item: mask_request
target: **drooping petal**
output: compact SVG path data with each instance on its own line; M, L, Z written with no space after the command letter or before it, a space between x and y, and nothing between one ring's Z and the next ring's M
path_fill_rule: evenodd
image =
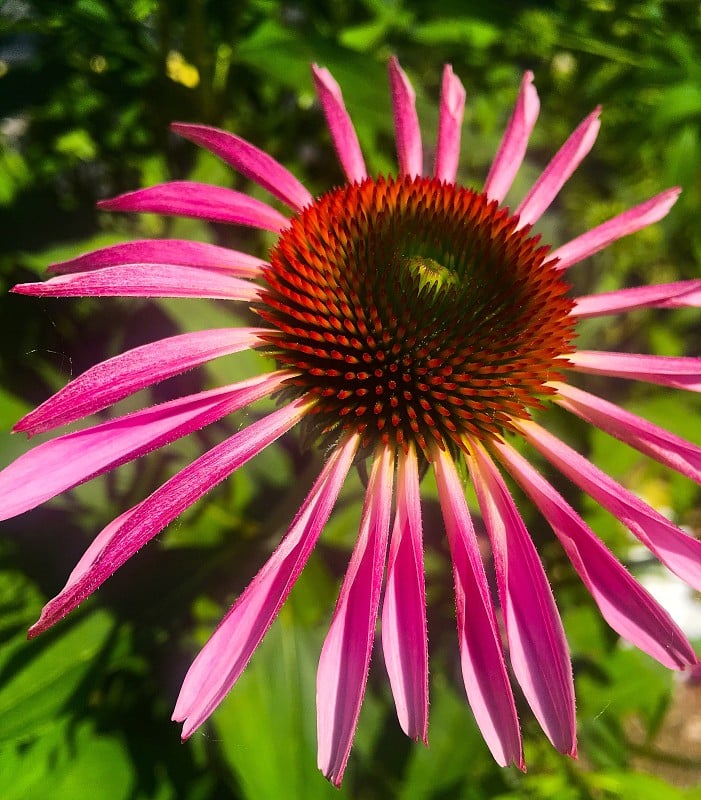
M532 500L552 527L574 567L608 623L618 634L667 667L678 670L697 662L695 654L685 635L668 614L628 572L555 489L519 454L505 442L493 442L492 447L496 450L502 462Z
M670 283L636 287L592 295L577 297L571 314L580 319L595 317L650 307L701 307L701 278Z
M11 291L20 294L45 297L120 296L149 297L191 297L251 301L258 300L260 289L255 283L228 275L220 271L174 265L152 264L127 264L98 269L93 271L72 273L57 276L43 282L18 284Z
M346 438L333 452L281 543L229 611L198 655L185 677L173 714L173 720L184 722L182 736L184 740L207 719L236 682L285 601L309 557L338 497L358 447L358 435L353 435Z
M94 591L135 553L185 510L237 469L295 425L308 412L309 400L301 399L279 409L249 426L208 451L175 475L143 501L122 516L120 526L112 523L109 535L101 534L104 545L88 567L83 565L76 579L72 579L57 596L46 604L39 619L29 630L30 637L40 634L64 617Z
M686 282L690 285L690 289L680 294L671 296L664 300L660 301L660 308L666 308L701 307L701 287L696 287L691 285L698 283L694 279Z
M588 422L596 426L649 456L701 484L701 448L638 416L594 395L572 386L556 383L557 393L551 398L557 403Z
M641 381L692 391L701 391L701 358L691 357L676 357L596 351L587 351L581 350L567 355L572 367L575 371Z
M461 131L466 95L465 90L460 80L453 72L451 65L446 65L443 72L440 105L440 110L435 158L434 175L436 179L450 183L455 183L460 153Z
M104 210L127 212L152 213L199 218L210 221L248 226L278 233L289 225L288 219L272 207L243 193L222 187L190 181L173 181L123 194L117 197L99 202L98 207Z
M576 757L576 727L574 687L569 652L562 623L546 576L536 550L502 477L481 445L472 438L467 462L491 543L513 670L526 698L541 726L555 747L563 753Z
M392 102L396 143L400 174L412 177L421 176L423 167L422 146L420 128L415 106L415 93L408 78L400 66L396 57L392 56L388 63L388 68Z
M376 453L368 484L358 539L341 590L330 628L321 652L317 676L317 719L318 765L323 774L336 785L340 785L349 755L365 690L374 637L386 553L392 497L394 454L391 448L381 446Z
M519 206L514 214L519 217L518 228L535 223L548 208L563 186L592 148L597 136L600 126L599 116L601 108L597 108L579 125L549 163Z
M488 174L483 191L492 199L501 203L508 192L523 161L530 136L537 120L540 106L538 95L533 83L534 77L532 71L526 71L523 76L517 101Z
M208 330L177 335L138 347L102 362L89 369L19 421L12 430L33 435L64 425L99 411L137 391L219 357L253 347L261 343L257 335L264 329L244 328Z
M136 511L140 507L137 505L123 513L107 525L92 541L70 574L62 591L64 593L85 578L92 569L100 554L111 541L119 530ZM37 635L42 631L30 632L30 637Z
M349 182L354 183L359 183L367 177L367 172L355 129L345 106L341 90L338 84L327 69L314 64L312 68L314 82L317 94L322 107L337 155Z
M249 254L207 243L173 239L153 239L132 241L109 246L84 254L72 259L50 265L47 270L51 274L65 274L128 264L152 264L175 265L225 271L229 275L242 278L255 278L260 276L262 267L266 262Z
M676 187L667 190L577 237L553 252L550 257L560 260L556 267L563 270L587 258L605 248L613 242L655 223L665 217L678 198L681 190Z
M390 545L386 586L382 614L382 641L384 656L400 724L407 737L427 743L428 709L428 653L420 494L417 456L411 445L406 455L400 452L398 465L395 520Z
M481 732L496 761L504 767L514 762L521 769L525 769L519 727L513 695L507 673L493 605L475 534L458 474L448 453L435 448L433 455L433 465L453 563L458 629L463 677L468 699Z
M67 490L203 427L275 391L289 374L280 372L171 401L129 414L92 427L56 438L39 445L20 457L0 472L0 519L7 519L24 512Z
M535 447L565 475L617 518L663 563L673 572L696 589L701 591L701 542L686 533L592 464L585 458L537 424L531 421L519 421L515 424L529 442Z
M313 197L297 178L272 157L236 135L212 127L196 124L172 123L170 127L173 131L215 154L243 175L257 183L290 207L298 212L313 202Z

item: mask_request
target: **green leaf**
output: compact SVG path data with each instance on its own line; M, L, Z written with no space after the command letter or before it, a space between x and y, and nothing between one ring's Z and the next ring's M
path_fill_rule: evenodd
M681 83L671 87L663 92L659 98L657 110L653 117L652 122L653 129L660 130L665 128L672 124L691 118L701 118L701 89L696 83Z
M43 726L49 725L53 716L61 714L91 667L94 660L107 644L114 627L111 617L106 612L98 611L77 619L38 639L28 642L22 632L4 647L0 657L0 717L4 720L0 730L0 742L28 738L37 734Z
M289 602L266 636L240 680L214 718L214 723L225 757L239 780L244 796L252 800L311 800L349 797L344 788L339 792L325 780L316 768L315 719L315 673L320 644L318 636L296 624L296 616Z
M54 800L78 800L87 796L93 800L125 800L134 796L130 791L136 776L126 748L118 739L97 733L91 724L83 723L74 729L59 723L28 745L14 748L7 745L0 753L3 768L0 772L0 794L4 800L24 800L31 797L50 797Z
M626 800L633 798L637 800L683 800L692 796L686 792L672 786L657 776L631 771L592 773L587 777L587 782L595 791L600 792L607 798Z
M451 18L443 17L420 25L415 28L415 34L419 40L429 45L437 45L451 43L458 43L468 45L473 48L484 49L498 41L501 35L500 29L488 22L476 18L466 17Z
M418 745L412 747L401 791L398 796L400 800L428 800L435 797L458 797L457 789L469 778L469 782L477 782L494 768L486 746L472 717L465 696L459 696L440 673L435 673L431 688L429 748Z
M12 451L16 449L17 454L26 451L26 445L21 438L16 437L18 446L17 449L13 447L8 433L7 438L7 447L4 441L6 435L5 432L10 430L13 425L25 414L30 410L31 406L4 390L0 388L0 441L3 441L3 445L2 449L3 455L3 462L7 461Z

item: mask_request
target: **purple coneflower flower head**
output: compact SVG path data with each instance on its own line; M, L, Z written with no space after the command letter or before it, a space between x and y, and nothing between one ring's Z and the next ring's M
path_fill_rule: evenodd
M520 437L630 529L668 569L701 591L701 545L542 426L553 403L697 482L701 475L701 449L569 382L572 373L593 373L699 391L700 359L576 350L574 341L578 320L641 308L699 306L700 279L571 298L564 272L614 241L661 220L675 202L679 189L669 189L552 251L530 232L591 148L599 129L598 109L585 118L554 156L513 213L501 205L522 162L540 105L528 72L482 192L456 184L465 91L449 65L444 70L434 168L428 172L412 86L394 58L389 73L399 169L396 177L370 177L338 84L325 68L312 68L316 90L347 182L315 199L282 164L230 133L199 125L175 124L174 131L216 154L290 208L288 215L236 191L182 180L128 193L100 205L105 209L191 216L272 231L278 238L265 259L200 242L157 240L115 245L54 266L48 281L17 286L15 292L40 296L207 297L244 303L259 315L260 326L191 332L139 347L89 369L19 422L15 429L33 435L77 421L157 382L224 355L255 347L269 356L273 370L248 380L187 396L52 439L34 448L0 473L3 517L10 517L270 395L280 398L276 409L206 452L98 534L58 595L46 605L29 635L41 633L66 615L178 515L273 441L297 426L329 456L282 541L215 630L187 673L174 713L188 738L229 693L282 606L320 536L352 465L367 460L368 478L358 535L320 658L317 681L318 767L336 785L342 781L363 699L378 615L385 661L401 727L413 739L427 741L428 669L420 481L426 469L435 475L452 560L461 664L467 697L485 740L498 764L525 767L512 683L515 679L548 738L560 752L576 755L574 688L567 643L548 579L503 476L509 473L546 519L612 629L660 662L676 670L696 663L695 654L680 628L624 568L559 493L510 442ZM504 641L465 495L459 461L466 466L491 543Z

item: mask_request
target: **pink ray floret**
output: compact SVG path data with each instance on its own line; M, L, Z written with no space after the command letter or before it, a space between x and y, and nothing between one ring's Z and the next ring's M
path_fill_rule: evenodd
M199 218L209 221L248 226L278 233L288 226L288 219L269 205L236 190L189 181L174 181L127 193L99 203L99 207L105 210L127 212L154 213Z
M547 166L514 213L519 217L519 227L535 223L549 207L563 186L592 148L600 127L599 115L601 110L597 108L579 125Z
M100 363L85 372L19 421L12 430L33 435L73 422L103 409L140 390L217 358L259 345L261 329L237 328L233 329L216 329L178 335L136 348Z
M120 417L83 430L53 439L35 447L0 472L0 495L6 499L0 508L0 519L6 519L33 508L64 491L137 458L182 436L187 435L278 389L285 376L273 373L236 384L177 399Z
M491 542L500 597L504 615L511 662L517 679L537 719L555 747L562 752L576 757L576 732L574 686L568 649L563 628L548 581L532 541L499 472L483 448L473 439L468 464Z
M594 351L578 351L568 356L575 370L582 372L643 381L696 392L701 391L701 358L693 357L678 357Z
M209 150L232 166L249 179L257 183L283 202L296 211L300 211L313 202L313 197L293 175L273 158L246 141L234 135L208 126L179 123L173 123L170 128L176 133Z
M537 120L540 106L538 95L533 83L533 72L527 71L524 75L515 107L486 179L483 191L492 199L502 202L510 188L517 173L522 164L530 136Z
M474 530L461 483L451 458L448 454L436 448L434 452L434 469L452 558L455 587L458 630L463 678L468 699L483 736L496 761L503 766L513 763L523 770L525 766L523 756L520 730L513 695L508 677L494 609Z
M428 651L419 474L415 450L411 447L408 453L399 455L396 499L397 507L390 545L385 594L382 613L382 643L384 656L400 724L406 735L415 740L421 739L427 745L428 713Z
M207 719L235 683L282 606L314 547L324 525L332 510L358 447L358 436L350 436L330 457L316 483L295 518L287 534L273 554L227 614L193 663L185 679L173 713L173 720L184 722L182 736L186 738Z
M434 174L438 180L454 183L456 178L460 154L461 131L466 97L466 92L459 78L454 74L451 65L446 65L443 72L437 142L435 159Z
M317 727L319 768L332 783L340 785L350 752L366 685L373 643L385 562L392 500L392 483L395 458L390 448L383 447L375 457L369 482L357 541L341 589L330 627L321 652L317 676Z
M596 426L642 452L700 484L701 484L701 448L630 412L610 402L570 385L559 383L557 387L556 402L591 424Z
M669 668L680 669L696 663L696 657L686 637L670 616L628 572L555 489L530 465L526 459L505 443L495 443L495 447L502 462L549 522L576 570L608 623L621 636Z
M315 64L312 68L314 83L327 123L337 155L349 182L360 182L367 177L367 172L355 129L345 106L341 90L337 83L328 70Z
M220 271L206 270L178 265L148 264L128 264L106 267L92 271L62 274L43 282L20 284L11 289L16 293L42 297L130 296L135 297L182 297L250 301L257 299L260 290L258 285L243 279L234 277Z
M221 270L232 276L242 278L252 278L259 277L265 261L245 253L211 244L177 239L133 241L113 245L90 252L69 260L49 265L47 272L58 275L132 264L147 264Z
M635 287L587 296L577 297L572 314L580 319L608 315L642 308L693 307L701 307L701 278L664 284Z
M533 421L518 422L519 428L527 440L560 470L565 475L617 518L664 564L673 572L696 589L701 591L701 542L683 531L620 484L608 476L581 455Z
M186 509L228 476L291 428L304 416L307 401L297 401L261 419L208 451L174 476L147 498L122 517L120 525L111 524L109 534L102 537L104 545L94 559L89 570L83 570L54 598L44 608L39 619L29 631L30 636L37 635L64 617L78 605L142 547Z
M422 174L423 164L422 146L420 128L415 106L415 93L406 75L399 65L396 58L392 57L388 65L397 149L400 174L414 177Z
M552 253L552 257L558 259L560 269L565 269L600 251L619 239L638 231L664 218L677 200L681 190L676 187L665 191L645 202L617 216L569 242Z

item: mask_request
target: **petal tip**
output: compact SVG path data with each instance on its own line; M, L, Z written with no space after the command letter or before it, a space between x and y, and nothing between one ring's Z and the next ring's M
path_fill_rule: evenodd
M38 283L32 283L18 284L11 288L10 292L22 295L37 296L42 294L41 288L44 284L40 282Z
M312 75L315 82L324 86L327 88L331 88L330 84L330 80L333 80L331 74L327 68L314 62L311 66Z
M181 743L184 743L191 738L192 735L199 726L191 723L185 715L179 715L180 718L175 717L175 711L172 718L174 722L182 722L182 727L180 735Z
M120 197L116 197L114 198L109 198L97 201L96 207L101 210L115 210L118 206L119 201Z

